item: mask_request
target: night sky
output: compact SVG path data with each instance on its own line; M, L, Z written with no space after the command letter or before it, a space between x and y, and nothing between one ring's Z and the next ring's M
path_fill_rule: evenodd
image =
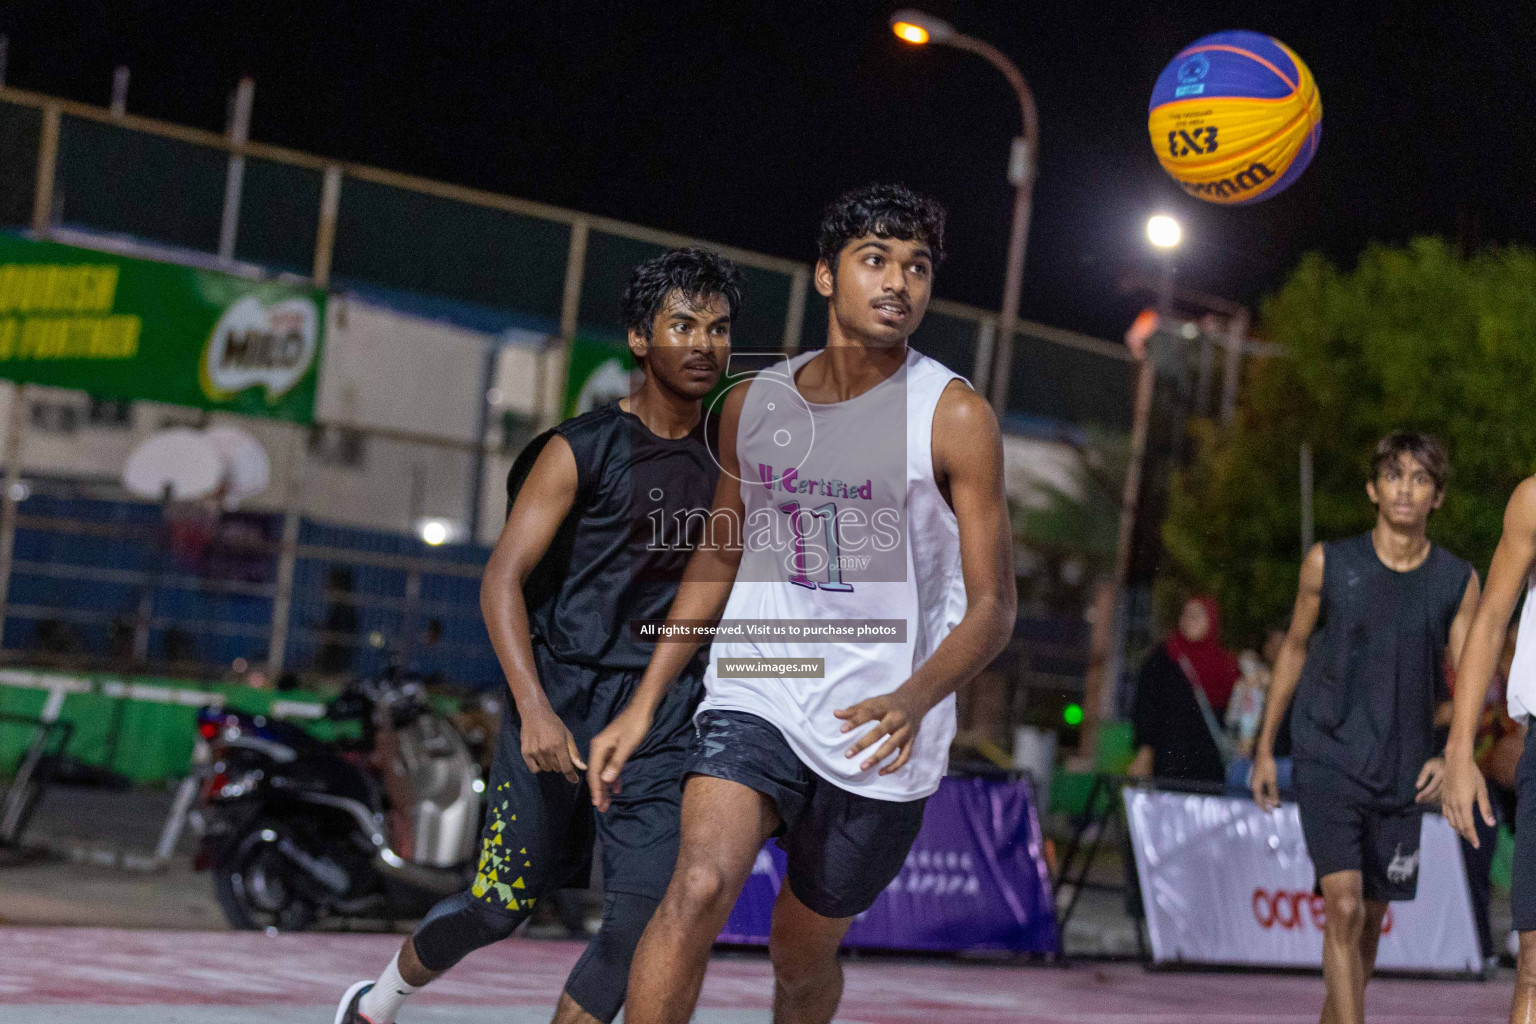
M0 30L10 35L9 84L106 105L115 64L132 68L131 112L222 130L226 95L242 72L257 78L253 139L568 206L792 258L810 259L820 208L841 189L873 180L901 180L949 204L951 257L938 276L938 295L997 309L1011 200L1004 173L1018 108L1003 78L977 56L938 47L912 49L891 37L885 21L897 4L757 2L461 3L394 0L228 2L51 0L0 6ZM1529 3L1022 3L957 4L935 0L925 7L1013 56L1038 94L1043 145L1022 316L1116 338L1141 302L1118 291L1124 273L1151 267L1140 230L1148 212L1173 211L1187 226L1180 281L1213 293L1252 302L1277 285L1302 253L1315 249L1348 264L1364 244L1438 232L1469 244L1536 240L1536 6ZM1184 196L1157 167L1146 132L1146 103L1159 69L1185 44L1214 30L1258 29L1286 41L1313 69L1325 105L1321 149L1309 170L1286 194L1250 208L1216 208Z

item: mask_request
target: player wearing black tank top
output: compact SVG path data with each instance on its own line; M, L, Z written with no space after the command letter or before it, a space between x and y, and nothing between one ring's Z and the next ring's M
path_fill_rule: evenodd
M1365 985L1373 970L1382 923L1389 901L1412 900L1417 888L1421 810L1439 800L1444 761L1433 750L1434 710L1448 665L1454 672L1478 601L1480 583L1471 565L1430 542L1426 532L1429 515L1442 504L1449 461L1442 443L1421 433L1398 433L1378 443L1366 492L1379 511L1373 531L1346 541L1314 545L1303 563L1292 621L1276 666L1251 780L1255 799L1268 810L1279 806L1273 751L1276 735L1293 695L1297 696L1292 728L1295 786L1304 836L1325 904L1324 972L1327 994L1322 1015L1323 1024L1363 1024Z
M583 755L592 737L628 704L654 647L631 634L630 619L665 617L704 522L719 477L701 401L717 384L729 353L731 322L740 310L743 276L730 261L698 248L667 251L635 269L623 300L629 347L644 370L643 384L623 400L567 421L532 442L510 472L508 520L486 568L480 603L510 690L488 788L489 800L476 875L469 889L442 901L428 913L378 980L357 982L342 998L335 1024L390 1024L406 998L475 949L511 935L540 899L563 887L585 886L594 836L602 837L605 898L602 926L568 978L553 1024L610 1022L620 1010L634 947L665 890L677 856L683 770L694 709L702 693L702 671L694 671L657 715L657 726L632 764L612 812L598 817L587 790Z

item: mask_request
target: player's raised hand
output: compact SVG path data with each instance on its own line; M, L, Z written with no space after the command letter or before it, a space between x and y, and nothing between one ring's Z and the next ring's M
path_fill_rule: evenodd
M861 725L873 722L875 726L858 739L846 752L845 757L853 758L883 737L886 741L860 765L860 770L867 770L897 753L895 760L881 767L879 774L886 775L899 770L910 758L924 712L899 690L893 693L867 699L849 708L835 710L835 716L844 721L842 732L847 733Z
M1491 827L1495 822L1485 780L1480 770L1469 756L1448 755L1445 759L1444 777L1441 787L1441 802L1442 812L1452 827L1476 849L1480 846L1475 822L1477 814L1481 814L1485 823Z
M1280 804L1278 789L1278 775L1277 768L1273 755L1260 751L1256 756L1252 770L1250 783L1254 798L1261 808L1266 811L1272 811L1278 808Z
M580 781L578 771L585 770L586 765L581 759L573 737L564 724L554 712L546 708L531 715L524 716L521 727L521 745L524 761L531 772L551 771L560 773L569 781L575 783Z
M651 725L651 718L632 705L618 715L593 740L589 752L588 781L594 806L600 811L607 811L612 795L620 791L620 774L625 763L644 739Z

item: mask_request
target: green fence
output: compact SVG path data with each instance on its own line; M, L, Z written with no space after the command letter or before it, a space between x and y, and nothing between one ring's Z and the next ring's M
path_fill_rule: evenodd
M196 684L168 678L102 674L96 675L0 670L0 713L40 717L55 691L65 692L59 720L72 722L75 731L67 754L87 764L106 768L141 784L187 775L196 734L196 714L201 707L214 705L250 713L295 720L320 739L334 738L341 729L355 731L357 725L339 725L321 717L327 697L308 691L275 692L234 685ZM12 774L36 730L29 726L0 723L0 774Z

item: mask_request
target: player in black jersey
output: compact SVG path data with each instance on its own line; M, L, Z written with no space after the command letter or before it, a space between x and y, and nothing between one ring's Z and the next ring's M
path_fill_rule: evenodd
M585 884L595 834L602 836L605 898L602 927L571 972L553 1019L556 1024L611 1021L621 1009L633 950L669 882L677 853L683 768L701 689L702 658L657 714L657 725L631 763L609 813L598 816L588 792L583 753L594 736L629 702L654 646L631 635L630 619L664 619L713 499L718 474L701 402L718 381L728 356L732 321L741 308L743 277L730 261L702 249L674 249L635 268L623 299L629 346L645 372L641 387L620 401L567 421L530 443L509 474L509 515L485 572L481 601L488 629L511 691L495 756L477 874L469 889L434 906L378 980L358 982L342 997L335 1024L391 1024L405 998L476 949L511 935L540 898L574 883Z
M1364 1017L1364 988L1371 975L1388 902L1412 900L1417 889L1421 811L1439 800L1444 763L1434 746L1434 711L1446 685L1445 667L1457 665L1480 594L1473 566L1430 542L1426 532L1429 516L1443 501L1449 461L1442 443L1421 433L1398 433L1377 443L1366 491L1379 510L1373 531L1347 540L1312 546L1302 566L1292 622L1276 666L1251 780L1255 799L1268 810L1279 806L1273 743L1294 693L1297 699L1291 726L1295 789L1304 837L1325 906L1324 973L1327 995L1322 1016L1323 1024L1362 1024Z

